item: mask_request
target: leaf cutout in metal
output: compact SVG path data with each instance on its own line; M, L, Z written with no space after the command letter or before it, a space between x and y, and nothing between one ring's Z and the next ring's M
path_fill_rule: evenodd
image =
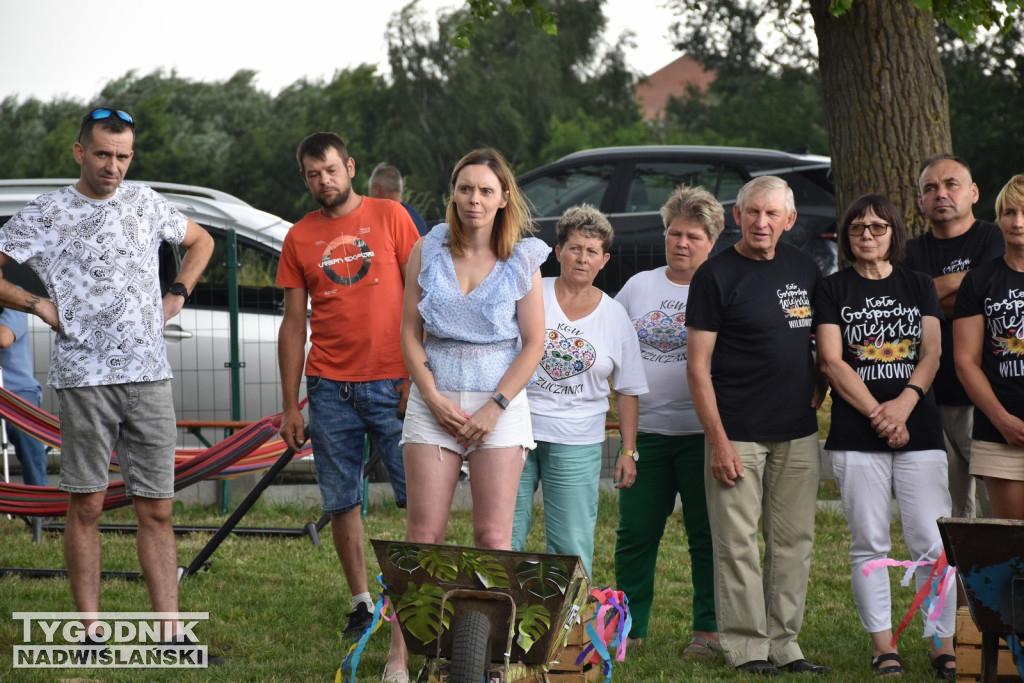
M549 610L541 604L524 604L516 606L517 637L516 642L524 652L528 652L539 638L544 636L550 627L551 617Z
M484 588L510 588L510 578L505 568L494 556L476 551L466 551L461 554L459 565L462 572L467 576L475 576Z
M433 578L440 581L454 582L458 576L458 566L456 560L452 555L451 551L443 548L424 548L419 551L418 556L419 565Z
M392 543L387 546L386 553L388 560L396 567L406 572L411 573L420 567L418 559L419 547L413 544L407 543Z
M397 604L396 613L401 624L408 634L425 644L435 641L439 634L439 613L444 591L439 587L429 583L419 587L410 582ZM443 617L443 629L449 628L453 609L450 602L445 604L445 611Z
M520 587L545 600L565 593L570 581L568 570L564 562L556 559L546 559L537 561L527 560L519 564L516 569L516 576Z

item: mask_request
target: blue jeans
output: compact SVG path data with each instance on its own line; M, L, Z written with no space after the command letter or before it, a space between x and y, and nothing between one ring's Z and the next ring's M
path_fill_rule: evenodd
M385 464L398 508L406 506L406 486L401 446L402 422L397 413L400 400L400 386L405 379L389 379L364 382L337 381L310 375L307 379L307 394L309 401L309 426L317 477L323 501L323 513L340 514L362 504L364 438L368 434Z
M547 554L579 555L587 574L591 575L601 467L602 444L580 445L564 445L540 441L535 449L529 453L520 479L513 525L512 550L523 551L531 527L533 498L539 482L543 481L543 492Z
M7 420L6 425L7 437L21 465L23 482L28 485L41 486L47 486L48 482L47 471L47 461L44 444L19 429ZM19 397L37 407L41 406L38 392L28 391L26 392L15 392Z

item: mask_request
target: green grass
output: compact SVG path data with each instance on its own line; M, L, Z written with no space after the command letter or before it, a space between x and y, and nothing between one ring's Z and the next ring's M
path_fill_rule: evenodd
M230 658L226 667L201 671L171 670L11 670L12 646L21 640L20 625L9 618L13 611L74 611L66 579L0 578L0 668L0 681L102 680L107 681L331 681L346 651L338 635L350 608L349 595L328 532L318 548L304 538L267 540L251 537L230 537L214 555L211 571L187 579L180 589L182 611L209 611L212 619L195 630L212 652ZM868 638L861 630L850 595L846 524L840 515L823 511L818 514L818 529L801 644L808 658L833 666L834 674L815 680L835 681L870 680ZM661 546L656 599L648 638L613 669L615 682L749 680L718 662L709 664L686 662L680 657L689 637L690 575L683 528L678 515L671 518ZM0 565L30 567L62 567L62 536L48 533L40 546L34 545L23 522L2 517L0 523ZM595 586L614 585L613 556L617 512L614 496L602 496L594 562ZM916 618L900 640L907 672L903 681L932 681L920 619ZM102 586L102 609L109 611L147 610L148 602L143 583L108 580ZM320 515L316 508L257 506L242 524L299 527ZM134 536L104 535L104 569L136 570ZM374 508L366 521L367 537L398 539L404 534L404 515L395 509ZM386 627L372 637L359 670L361 681L379 680L388 644ZM448 542L468 546L472 537L470 512L454 512ZM176 523L219 524L220 518L204 508L176 509ZM910 602L914 589L898 586L899 573L893 571L894 623L899 621ZM204 533L179 538L179 562L186 565L208 538ZM539 510L529 543L530 551L543 551L542 514ZM894 558L906 558L898 524L894 524ZM106 515L104 521L131 522L131 513L123 510ZM375 561L370 560L370 576L376 577Z

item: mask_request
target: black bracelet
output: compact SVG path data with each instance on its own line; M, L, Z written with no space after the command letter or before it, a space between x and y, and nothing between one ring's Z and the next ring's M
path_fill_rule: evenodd
M905 388L911 389L918 395L920 400L923 401L925 398L925 391L921 387L908 383Z

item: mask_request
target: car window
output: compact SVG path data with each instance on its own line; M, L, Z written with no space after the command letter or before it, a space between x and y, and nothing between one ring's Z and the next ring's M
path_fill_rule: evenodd
M670 162L638 162L635 167L624 211L626 213L657 212L664 206L674 189L681 185L703 187L723 201L734 199L744 180L737 169L720 165L697 162Z
M283 304L283 292L274 286L279 255L276 250L238 235L236 239L237 249L238 309L270 313L278 312ZM227 233L223 230L206 228L214 239L214 251L209 263L196 286L194 294L196 305L228 308L229 263L227 257Z
M796 205L804 204L830 206L834 201L834 196L830 188L827 170L819 169L807 169L781 174L782 178L787 182L793 191Z
M600 208L614 170L615 164L593 164L563 169L523 183L520 188L530 200L537 216L544 217L561 216L566 209L583 203L587 203Z
M724 167L719 182L718 190L714 192L720 203L726 204L735 200L739 191L747 181L740 173L738 169L731 167Z

